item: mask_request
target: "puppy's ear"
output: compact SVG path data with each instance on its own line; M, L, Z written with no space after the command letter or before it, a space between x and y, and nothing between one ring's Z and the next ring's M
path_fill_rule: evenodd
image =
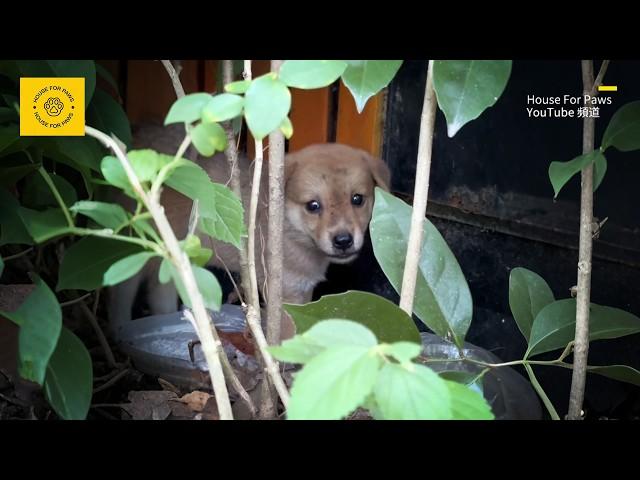
M293 174L297 167L298 160L296 154L287 154L285 157L285 167L284 180L285 186Z
M386 191L390 191L391 175L390 170L386 164L383 160L368 153L363 151L364 155L373 177L377 185L378 186Z

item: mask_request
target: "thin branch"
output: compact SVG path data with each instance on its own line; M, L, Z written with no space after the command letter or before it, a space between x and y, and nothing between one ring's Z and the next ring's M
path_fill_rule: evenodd
M582 170L580 218L579 252L578 259L576 310L576 325L575 330L573 372L567 419L576 420L582 419L582 409L586 380L589 343L589 327L592 253L593 240L592 236L593 210L593 163ZM583 123L583 155L592 152L595 144L595 117L585 115ZM582 60L583 94L588 95L594 90L593 60Z
M62 302L60 303L60 307L63 308L70 306L83 301L87 298L93 294L89 292L77 298L68 301Z
M232 385L238 394L255 417L256 409L251 399L234 372L223 348L220 355L221 363L227 379ZM191 142L189 131L189 126L185 122L185 127L186 135L177 152L173 160L160 171L157 178L152 187L152 198L158 195L159 189L165 179L173 164L179 160L188 148ZM161 60L170 77L177 97L179 99L185 96L185 91L180 81L178 72L174 68L169 60ZM196 228L198 223L199 213L199 204L198 200L194 200L192 204L188 229L188 234L194 234ZM191 151L190 158L195 161L195 152ZM219 340L216 332L215 339Z
M266 296L267 304L266 338L270 346L280 343L282 316L283 267L283 241L284 207L285 200L284 191L284 168L285 146L283 133L279 129L269 134L269 158L268 167L269 185L267 243L266 249L267 253L266 261L262 263L268 273L265 277L267 294ZM271 405L275 405L274 392L269 383L265 381L262 385L262 398L268 396L272 398ZM284 60L271 60L271 71L278 73ZM277 413L275 408L270 411L260 411L264 417L275 417Z
M176 268L191 303L194 314L197 330L208 366L220 418L224 420L233 419L231 407L221 362L221 356L225 354L215 328L210 321L201 295L196 282L191 265L187 256L181 249L178 241L166 217L162 206L147 195L139 181L128 159L112 138L86 125L85 130L87 134L97 139L114 151L122 166L132 187L153 218L163 241L168 251L170 259Z
M118 368L118 365L105 335L100 326L94 313L84 302L80 302L79 306L91 325L95 333L109 366L113 368Z
M591 90L591 97L594 97L598 95L598 88L602 83L605 74L608 68L610 61L608 60L604 60L601 65L599 72L593 84L593 88Z
M49 187L61 209L69 226L69 227L73 228L75 225L69 210L68 209L52 179L48 173L43 167L39 167L38 171Z
M9 256L3 257L3 261L8 261L19 258L33 251L33 247L30 247L18 253Z
M423 234L423 228L428 197L430 171L436 108L437 103L433 85L433 60L429 60L421 121L413 206L410 233L408 243L401 291L400 306L408 315L412 316L418 266L422 246Z
M285 408L288 406L289 393L281 376L276 362L267 350L268 344L261 327L260 308L255 259L255 240L256 218L263 161L263 149L262 140L255 140L255 158L249 209L248 232L248 248L247 255L250 279L249 303L246 314L247 322L250 327L266 372L271 378ZM245 60L245 67L244 78L251 81L251 60ZM263 396L261 405L271 412L274 407L268 405L270 396Z
M227 147L224 152L229 166L230 174L230 182L231 188L235 195L242 201L243 197L239 165L238 164L238 149L231 123L227 123L224 128L227 138ZM247 248L247 239L242 237L239 251L240 269L241 284L244 294L250 296L250 276L248 267ZM233 81L233 60L223 60L223 84L227 84Z
M110 387L116 383L127 374L129 373L129 369L127 368L114 376L103 384L98 387L95 388L92 393L95 394L105 390Z

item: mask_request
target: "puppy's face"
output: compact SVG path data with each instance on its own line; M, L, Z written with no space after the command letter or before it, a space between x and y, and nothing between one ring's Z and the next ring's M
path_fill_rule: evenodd
M309 246L314 246L321 251L334 263L348 263L356 258L363 244L364 236L371 217L374 200L374 189L376 185L388 191L390 175L388 168L381 160L373 157L365 151L338 144L324 144L311 146L287 156L285 177L286 183L286 218L293 229L296 240Z

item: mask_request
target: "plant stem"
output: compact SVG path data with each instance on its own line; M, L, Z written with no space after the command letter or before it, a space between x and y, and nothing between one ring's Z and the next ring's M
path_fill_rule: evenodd
M593 237L592 225L593 221L593 163L582 169L581 180L580 229L577 280L576 315L576 325L575 330L573 371L567 419L574 420L582 419L582 409L586 380L589 343L589 328L591 275ZM583 140L582 153L586 154L594 151L595 123L595 118L587 114L583 121ZM582 68L583 90L584 95L590 95L594 90L593 67L593 60L582 60Z
M553 405L542 388L534 374L533 370L529 364L525 363L524 367L527 372L532 383L536 391L541 398L550 415L553 420L560 420L559 416Z
M62 210L65 217L69 226L69 227L73 228L75 225L72 217L58 190L48 172L41 166L38 169L39 174L41 175L49 187L57 202Z
M401 291L400 306L408 315L412 315L419 261L421 252L423 236L423 228L428 197L430 169L431 163L434 126L437 101L435 95L433 84L433 60L429 60L420 129L419 142L413 205L410 231L407 248Z
M86 126L85 130L87 134L97 139L114 151L122 165L132 187L152 216L172 261L182 281L191 303L196 325L196 330L201 341L203 352L207 361L218 410L222 420L232 420L233 416L220 357L225 354L221 342L207 312L196 282L191 265L187 256L181 249L178 241L170 225L162 207L157 201L146 194L125 154L121 150L113 139L92 127Z

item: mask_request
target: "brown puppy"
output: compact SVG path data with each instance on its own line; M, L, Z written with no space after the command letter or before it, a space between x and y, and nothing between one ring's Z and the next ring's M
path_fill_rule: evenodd
M362 150L339 144L317 144L287 155L285 161L285 202L283 260L283 300L288 303L305 303L311 300L315 286L323 280L329 263L349 263L356 258L362 246L373 208L375 185L389 190L390 173L385 163ZM171 284L161 285L157 279L158 264L157 260L148 264L142 272L131 279L110 289L109 316L113 327L131 319L131 309L137 292L143 281L147 284L148 301L152 314L170 313L177 309L177 293ZM135 148L152 148L165 154L175 154L184 130L156 127L146 127L136 133ZM263 289L266 276L264 264L268 213L267 167L265 162L262 178L260 201L258 206L256 236L256 264L259 286ZM168 218L178 238L184 238L188 229L191 200L166 187L161 200ZM227 267L232 271L239 271L239 256L235 247L200 234L203 246L212 247L216 254L209 263L219 268ZM199 158L198 162L215 182L229 184L230 173L227 162L222 153L210 158ZM242 175L243 203L247 212L251 180L252 167L246 158L239 158Z

